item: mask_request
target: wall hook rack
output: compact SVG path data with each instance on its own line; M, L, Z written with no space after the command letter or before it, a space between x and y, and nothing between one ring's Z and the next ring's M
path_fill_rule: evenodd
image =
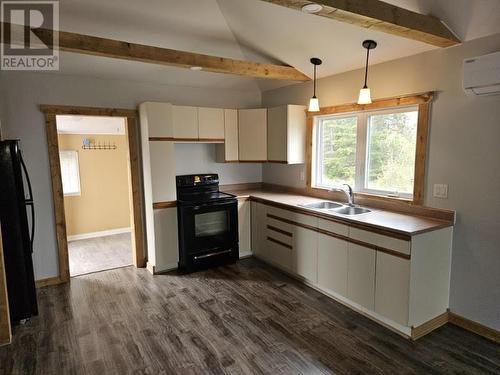
M84 139L83 142L82 149L87 150L116 150L117 148L116 144L113 142L114 143L108 142L98 142L96 143L89 139Z

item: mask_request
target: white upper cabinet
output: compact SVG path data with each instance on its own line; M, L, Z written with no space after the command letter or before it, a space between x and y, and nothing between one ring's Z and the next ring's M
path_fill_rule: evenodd
M198 107L198 117L199 133L198 135L200 140L208 140L206 141L215 140L220 141L224 139L225 130L224 125L224 110L219 108L210 108Z
M173 138L172 113L173 106L169 103L151 102L145 102L140 104L139 108L141 125L143 130L147 128L149 138Z
M235 109L224 109L224 143L216 145L216 160L221 163L226 162L238 162L238 111Z
M306 107L299 105L285 105L268 109L267 130L267 155L268 161L291 164L296 164L305 163L306 127Z
M172 110L173 114L173 136L175 139L188 140L198 140L199 136L198 123L198 107L182 106L176 106L174 105Z
M242 110L238 110L238 122L239 132L238 136L239 156L239 161L249 161L260 162L267 161L267 109L244 109Z

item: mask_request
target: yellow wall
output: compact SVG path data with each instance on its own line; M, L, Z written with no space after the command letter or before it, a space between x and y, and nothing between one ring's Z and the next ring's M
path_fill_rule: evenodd
M125 135L79 135L59 134L59 150L74 150L78 151L81 192L81 196L65 196L64 200L67 231L68 236L128 227L130 226L129 186L128 175L128 143ZM81 146L84 138L89 138L97 142L114 142L117 146L117 150L83 150Z

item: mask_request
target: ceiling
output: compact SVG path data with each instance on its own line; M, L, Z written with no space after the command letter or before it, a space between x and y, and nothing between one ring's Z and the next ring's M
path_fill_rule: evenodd
M90 116L68 115L58 115L56 118L57 134L80 134L103 135L125 135L125 118L118 117Z
M375 64L437 48L423 43L343 23L256 0L152 0L145 2L134 0L65 0L60 3L60 30L68 31L150 45L252 61L288 64L309 75L313 72L308 58L316 56L324 60L318 71L318 76L322 77L359 68L364 64L365 51L361 46L361 42L368 38L376 40L379 45L371 54L370 63ZM268 80L205 72L199 72L150 64L61 52L59 74L67 74L197 87L263 91L294 83L283 81ZM464 41L500 32L500 0L387 0L386 2L415 11L438 16Z

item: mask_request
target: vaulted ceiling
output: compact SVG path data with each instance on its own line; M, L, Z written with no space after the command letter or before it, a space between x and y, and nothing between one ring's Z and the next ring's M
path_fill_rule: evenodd
M430 45L293 10L258 0L152 0L148 1L126 0L65 0L60 3L60 30L162 47L252 61L288 64L310 76L312 72L309 57L317 56L324 60L317 74L322 77L363 67L365 52L360 43L365 39L375 39L380 45L371 55L370 63L375 64L437 48ZM200 72L136 62L62 52L60 60L61 73L116 79L199 87L228 88L240 90L266 90L286 85L293 82L265 80L207 72ZM431 14L441 19L464 41L500 32L500 0L386 0L386 2L424 14Z

